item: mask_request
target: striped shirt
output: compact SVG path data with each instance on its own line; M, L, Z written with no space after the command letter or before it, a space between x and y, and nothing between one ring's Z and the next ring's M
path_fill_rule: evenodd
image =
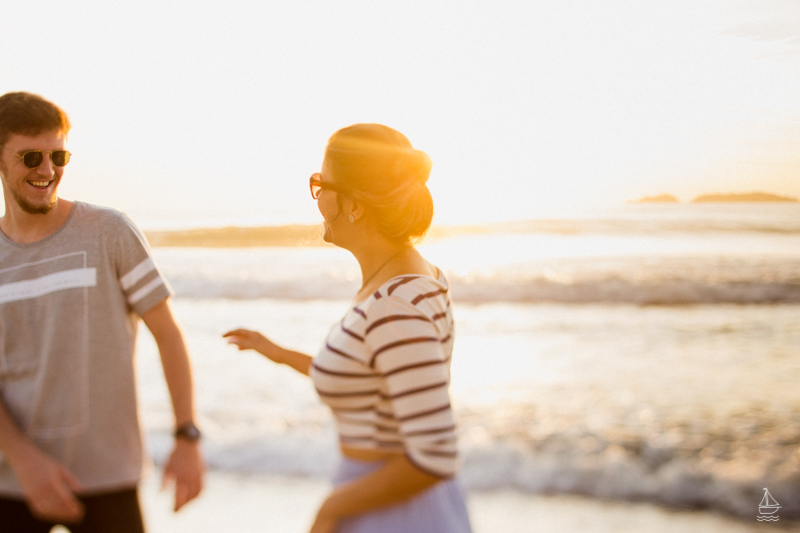
M342 445L353 448L374 449L406 454L409 460L422 470L438 477L450 477L456 472L457 456L454 420L448 391L453 340L453 320L448 283L441 271L438 280L428 276L410 275L395 277L384 284L368 298L350 309L329 333L325 345L314 359L310 373L320 398L332 408Z

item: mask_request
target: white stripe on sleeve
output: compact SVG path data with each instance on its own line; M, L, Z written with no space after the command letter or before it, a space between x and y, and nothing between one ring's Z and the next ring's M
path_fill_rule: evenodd
M130 305L134 305L143 299L157 288L162 285L164 285L164 280L160 276L155 278L138 290L132 294L128 298Z
M148 274L156 269L156 266L151 258L147 258L137 265L126 274L120 278L120 283L124 291L128 290L141 280Z

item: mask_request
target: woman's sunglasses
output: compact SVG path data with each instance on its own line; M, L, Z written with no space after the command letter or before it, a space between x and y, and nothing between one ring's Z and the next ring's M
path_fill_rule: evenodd
M321 179L321 173L313 173L309 180L310 191L313 199L317 200L319 197L322 189L326 189L347 194L348 189L342 188L330 183L324 182Z
M33 150L19 154L9 149L8 150L21 159L26 167L30 169L34 169L41 165L44 160L45 154L49 154L51 162L57 167L62 167L69 163L71 153L65 150L45 151ZM1 148L7 148L4 146L0 145Z

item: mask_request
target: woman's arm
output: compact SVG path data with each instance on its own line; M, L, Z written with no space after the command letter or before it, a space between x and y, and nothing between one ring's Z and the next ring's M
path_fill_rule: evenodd
M367 512L403 501L423 491L442 480L419 469L408 460L405 455L399 455L386 462L384 466L366 475L336 487L322 504L311 532L314 533L326 531L325 526L331 527L341 519Z
M312 359L311 356L298 352L285 349L275 344L258 332L244 329L236 329L223 334L223 338L228 338L228 343L237 345L239 350L245 350L252 349L263 355L274 362L287 365L304 375L308 375Z

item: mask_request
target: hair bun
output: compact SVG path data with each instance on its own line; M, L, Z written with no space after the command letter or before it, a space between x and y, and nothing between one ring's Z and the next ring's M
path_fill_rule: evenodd
M414 149L415 154L419 161L419 172L415 174L421 183L426 184L429 178L432 167L432 162L430 158L426 152L419 150Z
M338 182L353 191L357 197L368 205L375 215L379 230L388 237L404 242L424 235L430 225L433 214L433 201L427 186L433 162L425 152L415 149L410 142L402 133L381 124L357 124L338 131L330 138L326 150L326 163Z

